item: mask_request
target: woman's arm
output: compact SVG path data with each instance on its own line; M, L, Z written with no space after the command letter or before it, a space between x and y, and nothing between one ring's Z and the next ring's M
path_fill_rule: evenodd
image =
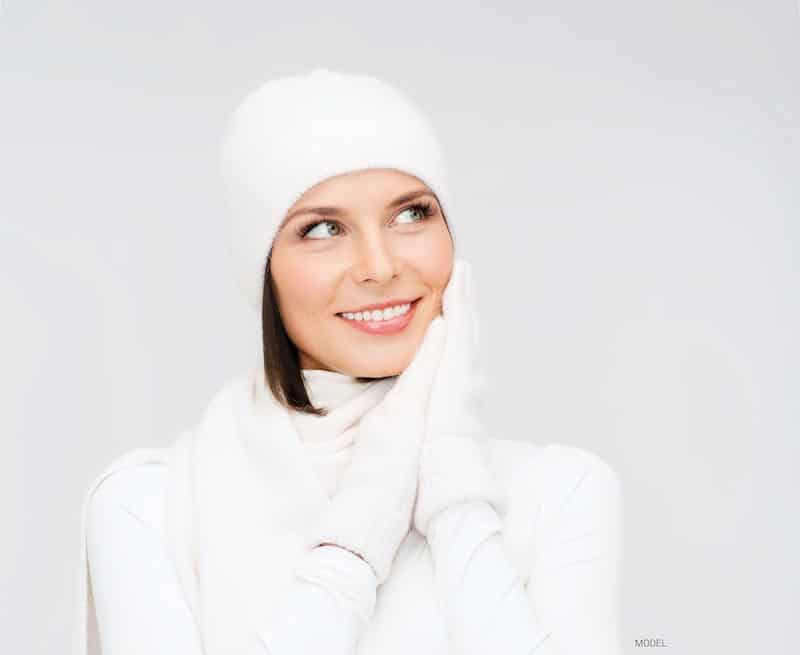
M166 479L162 466L150 465L117 472L105 479L91 497L87 521L87 546L92 588L103 655L153 655L158 652L173 655L202 655L203 651L195 620L184 599L160 530ZM251 655L293 655L324 648L329 655L352 655L368 615L374 607L376 583L371 567L356 556L334 545L313 549L300 568L296 581L279 604L279 611L267 624L255 627ZM301 617L303 626L295 624Z
M458 655L499 653L526 655L616 655L620 653L616 612L621 502L619 481L614 471L597 458L589 457L575 469L574 484L563 487L569 491L552 495L548 502L557 503L558 511L547 514L545 523L537 526L536 550L530 578L524 585L510 559L501 535L502 521L489 503L472 501L451 506L433 517L428 537L434 559L438 595ZM547 488L539 488L539 493L547 493Z
M337 655L351 655L356 652L357 643L364 631L374 610L376 599L377 579L370 565L356 554L335 545L325 545L313 549L296 570L297 578L278 604L278 611L266 625L259 626L258 632L269 655L306 655L310 653L331 653Z

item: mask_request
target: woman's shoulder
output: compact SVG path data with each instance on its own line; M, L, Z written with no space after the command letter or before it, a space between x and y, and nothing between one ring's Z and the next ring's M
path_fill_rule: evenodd
M597 507L604 502L616 505L619 501L621 483L619 474L602 456L587 449L560 443L539 444L505 439L491 439L489 450L490 466L496 478L504 488L509 505L535 503L541 509L546 506L564 508L568 501L577 502L590 497Z
M580 447L559 443L538 444L530 442L496 438L489 440L489 455L493 469L507 478L519 474L552 479L567 478L573 479L582 477L589 473L618 481L619 477L615 470L606 460L596 453Z
M108 465L101 475L97 477L89 489L87 503L87 519L90 529L111 525L122 515L135 518L138 522L160 531L164 522L164 512L169 470L167 450L158 449L139 449L122 454Z
M504 493L505 538L510 552L523 575L529 576L537 553L543 553L551 567L569 562L598 557L604 553L617 554L621 532L622 501L620 477L606 460L588 449L557 443L543 445L500 439L492 440L491 457L494 474Z

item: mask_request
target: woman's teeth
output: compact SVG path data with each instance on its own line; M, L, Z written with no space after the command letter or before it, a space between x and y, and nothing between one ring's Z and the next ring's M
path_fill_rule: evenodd
M401 315L407 313L412 303L405 304L391 307L380 310L375 310L364 312L344 312L340 314L344 319L359 321L370 321L375 322L389 320Z

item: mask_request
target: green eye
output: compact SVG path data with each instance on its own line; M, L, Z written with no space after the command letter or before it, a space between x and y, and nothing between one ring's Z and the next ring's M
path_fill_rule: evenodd
M405 208L398 216L400 216L407 212L411 212L413 211L417 213L417 219L410 221L412 224L422 222L428 218L434 213L430 204L421 202Z
M315 240L324 240L330 237L337 237L342 233L343 229L341 224L334 220L325 219L321 220L313 220L299 227L297 231L299 236L304 239ZM398 215L399 217L406 213L411 212L412 219L407 221L401 220L400 222L406 224L415 224L423 222L437 213L431 204L424 202L418 202L402 210Z
M304 238L316 239L325 238L325 234L332 236L338 236L341 226L335 221L323 220L321 221L315 221L305 225L300 228L300 236ZM306 237L307 235L312 234L320 227L325 225L334 226L334 230L319 230L317 236Z

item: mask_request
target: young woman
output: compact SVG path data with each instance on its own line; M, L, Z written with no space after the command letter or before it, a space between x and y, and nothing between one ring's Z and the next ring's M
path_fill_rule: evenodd
M478 415L485 389L471 265L455 256L453 225L462 220L451 208L441 147L426 117L398 90L374 78L319 69L305 75L270 81L248 95L233 114L223 143L222 169L231 206L231 250L239 284L262 319L262 350L252 370L229 381L211 400L200 421L165 449L133 450L114 461L91 483L85 498L78 611L73 654L170 655L433 654L607 655L619 653L617 610L621 510L620 483L614 471L594 453L560 444L530 444L524 431L501 439Z

